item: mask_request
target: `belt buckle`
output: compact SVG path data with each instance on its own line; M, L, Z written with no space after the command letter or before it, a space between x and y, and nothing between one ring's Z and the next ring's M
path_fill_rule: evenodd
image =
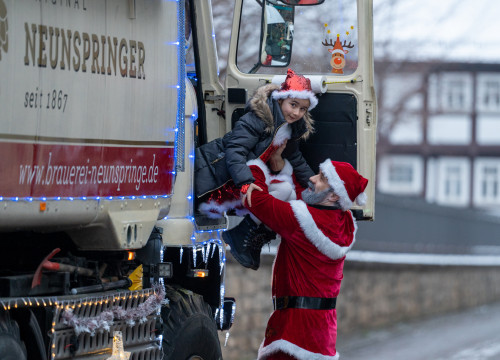
M284 297L283 298L283 305L282 309L284 309L288 308L289 302L289 298L290 297L286 296Z
M289 297L287 296L283 296L285 297L276 297L273 299L274 309L275 310L280 310L288 308L289 302Z

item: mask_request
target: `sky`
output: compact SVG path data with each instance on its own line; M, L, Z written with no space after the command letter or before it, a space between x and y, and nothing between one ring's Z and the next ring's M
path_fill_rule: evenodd
M446 61L487 62L500 63L500 3L496 0L391 0L374 0L374 23L375 57L389 54L398 57L413 57L417 60L441 59ZM388 41L390 45L386 47L381 45Z

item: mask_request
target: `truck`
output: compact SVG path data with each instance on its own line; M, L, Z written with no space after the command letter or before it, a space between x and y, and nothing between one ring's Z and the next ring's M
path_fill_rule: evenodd
M218 332L230 329L237 305L225 289L226 247L220 234L235 222L232 214L214 220L197 214L193 185L195 148L227 133L243 113L250 94L263 84L282 82L288 67L311 78L320 102L313 112L316 132L307 142L298 144L314 171L326 157L349 162L369 180L367 205L351 209L358 220L374 219L376 108L373 71L372 0L236 0L224 6L234 6L224 83L220 81L212 2L208 0L0 0L0 245L3 253L0 269L0 359L223 359Z

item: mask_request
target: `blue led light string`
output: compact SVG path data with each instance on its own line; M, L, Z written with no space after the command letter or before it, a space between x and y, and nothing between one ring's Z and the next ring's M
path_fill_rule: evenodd
M31 202L38 201L42 202L55 201L78 201L96 200L98 201L103 199L110 200L126 200L147 199L170 198L172 195L146 195L138 196L132 195L130 196L107 196L103 197L99 196L87 196L73 197L69 196L65 197L58 196L52 197L8 197L0 196L0 202L4 201L19 202Z
M185 171L185 161L184 157L185 149L185 123L184 119L185 115L185 20L185 0L179 0L177 4L178 20L177 48L178 58L177 67L178 65L177 108L177 115L175 141L174 160L175 158L175 171Z
M194 163L194 153L191 148L186 149L185 128L185 80L186 76L185 67L185 24L184 20L185 12L185 0L179 0L177 4L178 16L178 38L176 43L167 43L167 45L173 45L177 46L178 56L178 82L177 89L178 93L177 104L177 119L175 131L175 144L174 157L175 165L174 176L177 171L185 171L185 152L189 151L188 157L193 167ZM221 240L221 230L215 230L199 231L195 230L191 238L192 244L186 247L192 249L193 262L196 266L198 260L197 251L201 252L202 261L207 262L209 257L213 257L214 253L218 248L219 258L219 269L221 277L220 292L220 305L215 314L215 319L220 321L220 326L224 321L224 299L225 291L224 278L223 274L225 269L226 261L224 244ZM192 222L196 228L194 217L192 215L194 195L190 192L187 197L190 204L190 214L185 218ZM209 239L201 242L197 241L196 234L209 233ZM188 126L193 126L198 117L198 113L194 113L190 116L192 123ZM182 262L184 247L180 245L179 254L179 261ZM168 216L163 220L169 220Z

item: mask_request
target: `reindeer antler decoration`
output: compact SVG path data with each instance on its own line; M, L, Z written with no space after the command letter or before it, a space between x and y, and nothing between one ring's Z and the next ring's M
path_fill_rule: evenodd
M348 45L347 43L346 45L347 40L344 40L343 44L342 45L343 48L354 48L354 47L353 43L352 45L350 40Z
M346 63L345 56L349 51L348 49L354 48L354 46L350 40L348 44L346 39L342 43L340 40L340 34L338 34L335 43L334 43L332 38L329 39L325 37L325 39L322 43L323 46L332 47L327 50L332 54L330 64L332 67L332 73L343 74L343 69ZM328 35L331 30L327 30ZM349 36L349 31L345 33ZM329 26L325 23L325 27ZM353 26L350 27L353 29Z
M327 39L324 39L326 40L321 43L325 46L332 46L332 47L334 46L333 41L331 38L328 44L327 41Z

